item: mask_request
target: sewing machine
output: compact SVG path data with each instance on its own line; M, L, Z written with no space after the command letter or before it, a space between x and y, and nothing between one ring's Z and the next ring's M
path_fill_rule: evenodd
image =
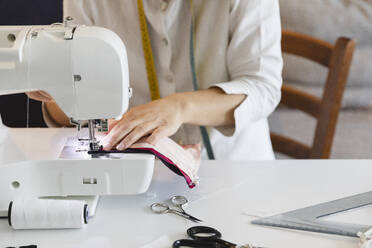
M149 187L152 177L154 165L154 156L142 154L127 154L94 158L87 155L87 151L100 149L99 143L95 131L107 131L107 119L121 117L127 109L131 91L129 84L128 64L125 46L119 37L110 30L98 27L76 25L71 23L71 19L67 19L65 23L55 24L47 26L0 26L0 95L40 90L49 93L64 112L77 127L78 133L70 137L60 137L55 143L60 143L61 149L65 150L63 144L67 138L74 144L63 158L58 157L37 158L27 155L27 149L32 146L33 139L43 140L43 131L38 129L38 137L33 129L26 129L32 135L21 143L29 143L23 148L15 144L13 140L9 139L7 133L11 130L0 123L0 147L3 152L0 156L0 211L7 209L10 201L20 197L83 196L89 196L113 194L137 194L145 192ZM83 122L88 122L88 129L80 128Z

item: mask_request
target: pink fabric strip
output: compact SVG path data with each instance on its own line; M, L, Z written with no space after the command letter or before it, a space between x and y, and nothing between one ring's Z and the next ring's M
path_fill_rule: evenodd
M170 159L164 155L155 150L156 149L150 148L129 148L132 150L139 150L137 151L145 150L150 152L163 161L164 161L170 165L175 167L181 172L187 183L190 189L195 187L195 185L192 181L190 177L182 170Z

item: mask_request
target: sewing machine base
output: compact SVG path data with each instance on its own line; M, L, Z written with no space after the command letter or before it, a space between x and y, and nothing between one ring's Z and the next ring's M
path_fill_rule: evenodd
M0 210L6 210L10 201L23 197L42 197L65 196L85 196L108 195L125 195L138 194L146 192L151 182L154 168L154 156L145 154L123 154L122 156L108 159L92 159L80 160L68 159L46 160L35 160L18 162L2 165L0 168Z

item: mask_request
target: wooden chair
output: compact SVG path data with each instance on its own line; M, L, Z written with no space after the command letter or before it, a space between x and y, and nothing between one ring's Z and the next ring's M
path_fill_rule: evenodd
M282 49L284 53L293 54L316 62L328 68L328 76L321 99L305 92L284 84L282 88L282 95L281 104L300 110L312 116L317 119L317 123L313 143L311 147L302 143L275 133L271 133L271 138L274 150L298 159L324 159L329 158L341 103L344 90L347 80L355 45L355 41L343 37L338 39L335 45L301 34L289 31L283 31L282 44Z

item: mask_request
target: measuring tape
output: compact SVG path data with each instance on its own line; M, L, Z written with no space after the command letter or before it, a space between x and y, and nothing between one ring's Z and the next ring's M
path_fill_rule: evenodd
M148 28L144 11L143 3L142 0L137 0L139 19L141 31L142 42L145 61L148 81L151 97L152 101L160 98L160 94L158 81L155 66L152 49Z
M158 81L156 71L153 55L151 43L145 14L142 0L137 0L138 11L141 33L142 43L147 74L149 88L152 100L160 99L160 94ZM191 30L190 31L190 62L192 73L192 78L194 90L199 90L197 79L195 66L194 45L194 21L193 19L194 15L192 14ZM208 133L206 127L202 126L200 128L202 139L208 155L208 159L214 160L215 158ZM190 0L190 9L192 13L193 6L193 2L194 1Z

